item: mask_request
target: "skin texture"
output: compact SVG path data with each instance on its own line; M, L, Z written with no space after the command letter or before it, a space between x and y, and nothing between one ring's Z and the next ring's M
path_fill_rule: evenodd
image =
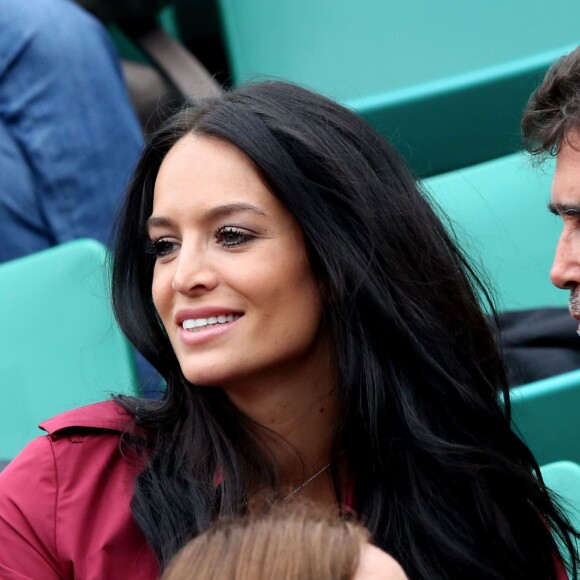
M247 156L227 142L203 136L186 135L170 150L162 164L156 180L152 215L149 220L149 234L157 255L152 284L153 301L174 349L184 375L192 384L221 387L236 406L255 421L281 436L301 454L303 463L297 473L296 458L285 466L286 459L279 457L280 471L290 473L288 487L292 489L328 462L335 420L335 400L332 390L334 380L327 336L321 327L322 303L320 290L307 259L302 233L294 218L269 190ZM180 311L208 306L244 314L229 329L198 344L186 344L176 317ZM325 474L307 487L310 496L335 501L328 478ZM256 209L238 209L242 204Z
M352 580L406 580L407 578L402 568L392 557L382 550L370 544L364 544L361 548L360 560Z
M570 311L573 317L580 320L580 182L578 178L580 174L580 131L575 131L563 144L558 154L552 186L550 209L562 218L563 227L556 250L553 264L550 275L550 279L555 286L570 291Z

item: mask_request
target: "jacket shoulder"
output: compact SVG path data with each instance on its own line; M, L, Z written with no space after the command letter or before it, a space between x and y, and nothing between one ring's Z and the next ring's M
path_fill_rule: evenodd
M69 411L65 412L42 422L39 427L45 431L50 435L54 435L63 430L78 428L100 429L120 432L122 433L130 430L133 425L134 421L133 417L115 401L109 400L85 406Z

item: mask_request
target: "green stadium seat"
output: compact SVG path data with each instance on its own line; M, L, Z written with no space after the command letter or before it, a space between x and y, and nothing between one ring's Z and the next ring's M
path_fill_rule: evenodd
M549 274L561 226L560 220L547 211L553 170L552 162L539 168L533 168L529 157L520 153L427 179L423 182L425 191L450 219L460 245L476 263L480 264L486 272L497 295L497 307L501 310L521 310L529 308L567 306L568 293L553 287L549 280Z
M39 422L65 410L109 398L111 393L136 393L138 388L132 351L128 342L114 321L108 296L107 284L106 249L93 240L79 240L0 265L0 325L2 332L0 339L0 383L2 387L2 403L0 407L0 459L11 459L32 438L42 433L36 428Z
M524 4L499 0L471 3L456 0L389 2L382 0L320 0L285 2L258 0L219 0L225 38L234 84L261 78L281 78L312 88L357 110L394 143L419 175L432 175L502 156L520 149L519 120L528 97L552 62L580 42L580 4L574 0L558 0L547 9L544 1L530 0Z
M530 448L540 465L562 460L566 460L580 463L580 370L545 379L512 389L510 393L512 408L512 419L515 431L519 433Z
M457 240L470 256L488 275L497 296L497 304L500 309L521 309L554 306L567 307L568 293L551 286L548 276L561 226L560 220L547 211L553 168L553 163L534 169L527 155L519 153L464 169L427 179L423 183L424 189L433 202L449 219ZM580 370L559 375L512 389L511 394L514 426L532 450L539 464L562 460L570 460L580 463Z

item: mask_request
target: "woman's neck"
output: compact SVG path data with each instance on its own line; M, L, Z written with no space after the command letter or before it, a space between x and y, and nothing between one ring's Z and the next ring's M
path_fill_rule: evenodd
M335 375L330 364L310 368L297 365L303 371L298 374L290 369L279 369L276 375L272 373L243 385L225 389L230 401L251 420L264 428L263 434L265 442L274 456L279 471L281 484L288 492L294 489L332 460L333 445L339 417L338 401L335 386ZM328 473L324 472L301 490L300 495L308 496L315 492L321 494L321 482L325 481L329 484Z

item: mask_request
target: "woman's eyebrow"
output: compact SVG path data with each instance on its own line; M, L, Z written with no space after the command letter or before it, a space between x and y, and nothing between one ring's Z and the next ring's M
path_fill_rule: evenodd
M238 202L214 207L206 211L202 215L202 220L209 221L213 219L226 217L234 213L245 212L250 212L266 216L267 214L263 209L245 202Z
M170 219L166 217L162 216L151 216L146 223L146 230L152 229L150 228L155 227L170 227L174 225L174 222Z
M249 212L265 216L267 215L266 211L254 205L244 202L239 202L213 207L203 212L200 217L201 221L210 221L216 219L223 218L235 213L245 212ZM175 225L174 221L167 217L163 216L151 216L146 223L147 231L153 227L171 227Z

